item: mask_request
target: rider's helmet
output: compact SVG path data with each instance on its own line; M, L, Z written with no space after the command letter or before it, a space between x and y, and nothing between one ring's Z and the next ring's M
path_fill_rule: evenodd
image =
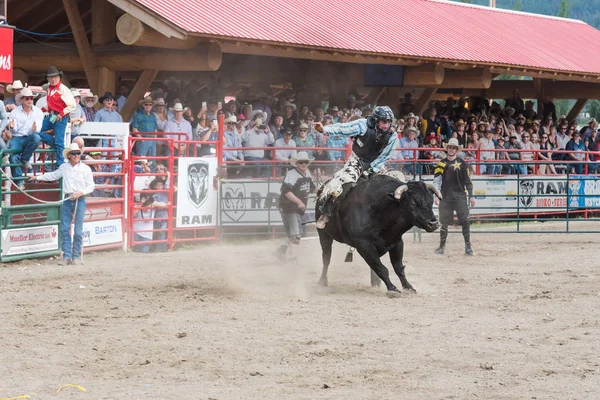
M374 128L378 129L378 122L383 121L390 122L390 131L391 129L391 124L394 120L394 116L393 112L390 107L386 106L377 106L373 111L372 115L370 117L369 125Z

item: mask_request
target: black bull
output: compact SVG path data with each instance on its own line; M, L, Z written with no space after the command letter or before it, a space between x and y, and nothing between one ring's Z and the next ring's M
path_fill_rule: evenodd
M439 197L439 192L430 185L416 181L405 183L389 176L377 175L365 181L361 181L349 192L336 203L336 209L325 228L318 230L322 253L323 269L319 284L327 286L327 273L331 258L333 240L353 246L374 272L385 284L388 291L399 292L390 280L388 270L379 259L389 252L392 265L405 290L415 290L405 277L403 261L404 244L401 236L415 225L429 232L435 231L439 225L433 211L433 199L432 192ZM316 219L320 217L319 202L316 207Z

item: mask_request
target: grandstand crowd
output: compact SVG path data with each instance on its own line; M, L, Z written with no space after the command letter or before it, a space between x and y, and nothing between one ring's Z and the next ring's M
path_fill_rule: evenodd
M133 151L139 158L170 154L165 142L145 140L154 137L171 137L179 141L217 142L219 136L217 118L222 112L224 119L223 158L230 176L249 177L273 176L273 162L283 165L299 151L306 151L310 158L325 165L344 161L348 155L348 138L334 135L326 136L315 129L316 124L326 125L347 122L370 115L373 107L359 92L349 93L344 104L333 104L290 85L274 90L252 92L246 88L230 97L223 96L223 92L204 87L197 82L185 82L171 79L156 86L137 104L137 108L129 121L131 134L139 138ZM397 117L393 125L399 139L390 164L406 173L429 173L435 159L444 158L443 145L451 138L457 138L463 149L459 156L472 163L473 173L494 175L505 174L553 174L567 172L579 174L596 172L594 152L598 151L598 122L592 118L584 127L557 114L555 106L549 98L535 110L533 100L524 101L515 89L511 98L491 101L483 90L479 96L432 102L423 113L418 114L410 92L392 106ZM48 114L48 85L35 92L28 87L27 82L16 81L6 86L0 106L0 148L17 151L9 158L13 164L21 162L24 169L31 170L29 160L19 156L29 146L53 148L53 130L42 131L40 119ZM71 89L60 94L70 125L71 140L77 140L81 126L87 122L123 122L120 112L125 105L130 89L122 84L117 95L107 92L99 96L86 90ZM175 146L176 155L206 156L215 152L214 144L187 143ZM87 147L107 147L112 144L108 141L84 140ZM97 173L108 172L121 167L95 164L94 169ZM97 184L109 184L113 178L99 176ZM97 161L108 155L96 152L88 155ZM12 166L12 175L17 177L22 173L21 168ZM94 196L111 195L110 191L97 191ZM150 162L149 167L153 172L158 164Z

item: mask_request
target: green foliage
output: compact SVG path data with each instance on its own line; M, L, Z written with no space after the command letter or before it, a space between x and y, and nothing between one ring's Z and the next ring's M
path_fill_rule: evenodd
M496 1L497 8L527 12L553 16L562 16L568 18L581 20L600 30L600 0L500 0ZM489 5L489 0L472 0L468 3L487 6Z
M600 119L600 100L589 100L587 104L587 111L590 115L590 117L598 119Z

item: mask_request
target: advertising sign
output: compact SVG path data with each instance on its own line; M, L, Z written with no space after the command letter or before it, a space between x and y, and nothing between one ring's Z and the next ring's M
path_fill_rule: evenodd
M217 225L218 192L214 187L214 182L217 172L217 158L203 158L183 157L178 159L177 202L177 214L176 227L180 228L189 227L213 227Z
M27 254L45 251L58 250L58 240L59 234L58 225L46 225L46 226L12 229L6 229L1 231L2 239L2 255L5 256Z
M9 27L4 26L0 26L0 82L9 83L13 83L13 29ZM0 10L0 14L1 12L4 10Z
M119 217L115 219L97 221L88 221L83 223L83 246L85 247L103 245L113 243L121 243L123 239L122 221Z

